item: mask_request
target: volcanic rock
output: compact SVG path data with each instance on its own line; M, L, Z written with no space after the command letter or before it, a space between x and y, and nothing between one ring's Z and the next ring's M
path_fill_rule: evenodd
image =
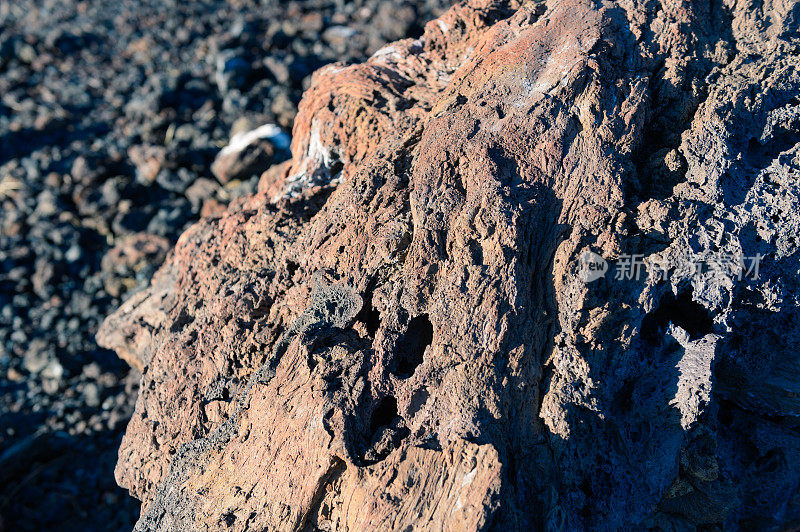
M555 1L471 0L427 25L423 37L387 45L361 65L332 65L317 72L295 119L291 162L265 174L255 195L235 200L224 214L203 219L184 233L150 286L108 319L97 339L143 371L139 400L120 450L116 479L144 503L139 530L295 529L348 530L442 530L790 528L800 521L800 284L798 255L800 151L800 21L796 2ZM586 255L615 265L601 278L584 275Z

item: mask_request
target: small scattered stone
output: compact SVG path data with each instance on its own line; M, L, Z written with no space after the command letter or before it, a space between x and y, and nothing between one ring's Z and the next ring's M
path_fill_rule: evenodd
M83 393L83 397L86 405L92 408L97 408L100 404L100 391L98 385L90 382L84 385Z

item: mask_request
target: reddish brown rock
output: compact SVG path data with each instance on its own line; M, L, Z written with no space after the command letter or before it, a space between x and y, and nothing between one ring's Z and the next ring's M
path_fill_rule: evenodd
M515 2L473 0L427 25L423 38L390 44L360 66L331 65L317 73L295 123L292 163L264 174L256 196L235 201L226 213L203 220L184 234L149 289L134 297L107 321L98 339L143 370L140 398L120 451L117 480L144 502L140 530L294 529L371 530L685 529L698 526L779 528L800 520L799 277L797 249L800 93L796 4L776 0L759 7L744 2L592 1ZM714 265L719 256L767 256L758 276L742 275L737 264L694 272L684 266L687 255ZM627 275L620 267L628 257L666 267L669 277ZM591 282L585 272L587 251L616 265L615 270Z

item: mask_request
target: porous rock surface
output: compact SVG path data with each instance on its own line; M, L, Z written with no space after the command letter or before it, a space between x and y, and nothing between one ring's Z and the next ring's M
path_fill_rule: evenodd
M800 520L800 326L797 241L800 167L800 5L787 0L744 1L590 0L527 1L472 0L428 24L422 39L394 42L358 66L329 65L316 74L295 122L291 161L264 173L256 195L236 201L223 215L206 218L185 232L150 286L108 319L98 339L144 371L138 402L120 451L117 480L144 503L138 529L505 530L787 528ZM629 254L665 267L667 275L615 275L589 281L580 258L588 250L619 266ZM737 262L721 268L719 256L763 255L758 272L742 272ZM686 256L716 267L687 268Z

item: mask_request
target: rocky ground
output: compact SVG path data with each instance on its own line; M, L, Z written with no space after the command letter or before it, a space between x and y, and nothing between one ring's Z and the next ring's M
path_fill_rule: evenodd
M254 192L260 170L289 156L286 144L302 93L313 71L330 62L362 60L388 41L421 34L423 22L438 14L447 2L442 0L270 1L108 1L22 0L0 3L0 518L8 530L71 529L131 529L140 504L115 485L113 471L122 432L133 410L140 375L109 351L98 347L94 339L100 321L131 294L145 286L182 230L202 215L218 214L230 200ZM214 160L233 135L270 123L272 141L251 144L245 161Z

